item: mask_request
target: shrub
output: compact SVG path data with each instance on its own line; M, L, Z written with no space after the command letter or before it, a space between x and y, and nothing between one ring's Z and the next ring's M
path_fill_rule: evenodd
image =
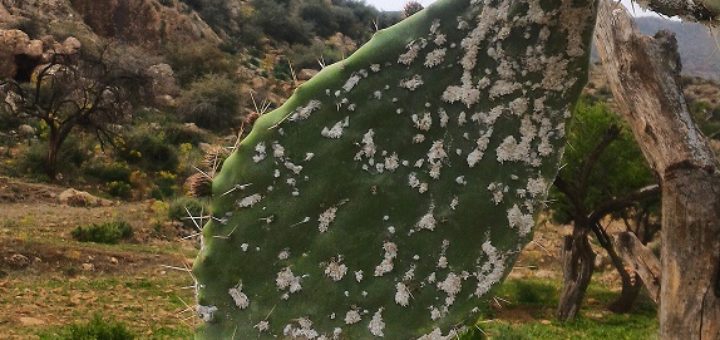
M129 166L126 162L113 162L111 163L96 163L88 165L84 170L84 173L88 176L107 183L116 181L129 182L131 173L132 172Z
M89 242L109 244L116 244L121 240L126 240L132 237L133 233L132 226L123 221L117 221L100 224L93 224L89 226L79 226L71 232L72 237L79 242Z
M132 186L126 182L120 181L112 181L107 184L107 192L111 195L118 198L127 199L131 198L132 194Z
M165 129L165 139L169 144L178 145L186 143L194 145L208 142L211 138L210 134L207 131L200 129L196 126L181 124L168 124Z
M120 151L120 157L129 163L140 166L144 169L152 171L160 171L164 170L169 171L174 170L178 165L179 161L177 153L174 147L165 142L163 134L148 128L140 128L135 131L125 139L124 144Z
M111 321L104 321L100 315L95 315L89 322L80 324L74 324L67 326L57 334L49 335L41 335L40 339L73 340L131 340L136 338L132 332L122 323Z
M179 188L177 181L177 177L175 174L165 171L160 171L154 181L156 188L153 192L152 196L157 199L164 199L175 195Z
M198 199L187 197L179 197L171 202L168 209L168 218L171 220L181 222L188 228L195 228L193 221L189 219L188 210L192 216L197 217L208 213L209 209L207 205L204 201Z
M233 125L233 120L237 116L240 103L240 97L238 90L233 81L224 76L216 75L208 75L191 84L189 89L184 91L178 103L178 112L182 117L185 122L191 122L200 127L215 130L219 130L226 129Z
M228 74L233 72L234 68L230 54L224 52L217 46L204 42L173 46L169 47L165 54L168 58L168 62L175 71L175 76L183 87L204 76L205 75L214 73L221 74Z

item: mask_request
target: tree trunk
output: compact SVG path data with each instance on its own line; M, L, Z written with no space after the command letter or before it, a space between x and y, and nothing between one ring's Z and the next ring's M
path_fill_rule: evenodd
M704 137L695 126L682 93L679 59L675 37L666 32L659 32L654 39L637 33L628 14L621 6L603 2L598 17L598 28L596 32L599 53L607 74L609 83L621 113L629 123L644 154L660 179L662 188L662 270L659 318L661 339L720 339L720 237L720 171L716 160Z
M61 136L54 127L51 127L48 137L48 147L46 156L45 167L45 174L49 177L50 181L56 181L57 177L58 170L57 166L58 156L62 142L59 137Z
M624 232L615 236L613 242L623 258L625 263L632 267L644 284L651 298L655 303L660 304L661 265L660 262L652 251L652 250L643 245L641 241L631 232Z
M609 310L615 313L626 313L630 311L634 305L636 301L643 286L643 282L638 276L637 274L633 274L630 280L622 279L622 290L620 296L613 302L608 306ZM631 280L634 279L634 282Z
M580 226L577 221L573 231L573 235L565 236L564 243L561 253L564 281L556 314L557 318L561 321L570 321L576 317L581 307L588 286L594 271L594 263L596 255L593 251L588 240L589 229L581 225Z

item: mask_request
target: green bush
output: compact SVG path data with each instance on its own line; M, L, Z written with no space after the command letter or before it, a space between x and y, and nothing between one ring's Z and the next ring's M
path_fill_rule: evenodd
M156 188L154 189L152 194L153 198L164 200L164 199L175 196L175 195L179 188L177 181L177 177L175 174L165 171L160 171L157 175L154 181Z
M95 315L91 320L86 323L77 323L65 327L57 334L46 334L40 335L40 339L71 340L130 340L135 339L134 334L122 323L111 321L104 321L100 315Z
M120 157L131 164L137 165L146 170L153 171L172 171L178 166L179 161L176 149L164 141L164 135L153 129L143 128L135 130L132 134L126 137L125 144L120 151Z
M234 66L231 55L222 51L219 47L206 42L200 42L181 45L171 46L165 54L169 63L175 71L175 75L179 82L183 87L208 74L231 74L234 70Z
M107 184L107 192L111 195L118 198L127 199L131 198L132 194L132 187L129 183L121 181L112 181Z
M312 44L308 45L294 45L289 54L294 67L296 70L307 68L311 68L315 69L319 67L318 60L324 60L325 64L328 65L335 63L343 59L342 52L318 40L314 40Z
M132 226L123 221L116 221L100 224L93 224L85 227L81 226L78 227L71 232L72 237L79 242L89 242L109 244L116 244L121 240L126 240L132 237L133 233Z
M208 214L209 210L207 204L203 201L195 198L185 197L179 197L172 201L169 206L168 213L168 219L175 221L182 222L185 227L190 228L195 228L194 224L188 215L188 211L195 217L201 216L203 214Z
M191 122L202 128L214 130L223 130L234 125L234 120L238 115L240 103L240 96L237 88L234 82L225 76L217 75L207 75L190 85L189 89L182 92L182 95L178 102L178 112L185 122Z
M187 143L194 145L207 142L211 139L211 135L207 131L199 129L196 127L191 127L184 124L168 124L164 130L166 142L176 145Z
M129 182L132 171L126 162L113 162L109 163L93 163L84 168L84 173L88 176L107 183L116 181L121 182Z

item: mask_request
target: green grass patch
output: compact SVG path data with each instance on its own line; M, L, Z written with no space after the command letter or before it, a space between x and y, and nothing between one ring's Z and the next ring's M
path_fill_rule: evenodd
M123 221L117 221L99 224L93 224L89 226L82 226L78 227L71 232L72 237L76 240L82 242L89 242L109 244L116 244L121 240L126 240L132 237L133 233L132 226Z
M656 307L647 296L641 295L630 314L612 314L605 307L616 298L620 293L593 282L588 289L585 302L577 319L573 321L564 323L555 320L554 313L557 305L561 282L541 279L512 279L507 281L496 290L496 296L503 301L504 307L500 310L487 307L481 309L481 317L477 324L459 339L464 340L495 339L511 339L515 340L536 339L611 339L615 340L626 339L631 340L657 339L658 324Z
M40 335L40 339L67 340L130 340L135 339L135 335L122 323L111 321L106 321L96 314L91 320L85 323L76 323L63 327L57 332L47 331L49 332Z

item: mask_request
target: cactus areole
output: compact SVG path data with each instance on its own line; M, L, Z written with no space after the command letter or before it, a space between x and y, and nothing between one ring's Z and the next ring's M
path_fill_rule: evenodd
M556 174L564 143L565 123L587 78L589 44L595 18L595 3L591 0L441 0L389 29L379 31L372 40L347 59L328 67L299 88L283 106L259 119L250 134L224 163L213 183L212 216L203 231L203 245L193 270L197 282L198 314L204 321L197 338L366 339L445 339L475 321L481 300L506 276L524 245L530 240L537 213Z

